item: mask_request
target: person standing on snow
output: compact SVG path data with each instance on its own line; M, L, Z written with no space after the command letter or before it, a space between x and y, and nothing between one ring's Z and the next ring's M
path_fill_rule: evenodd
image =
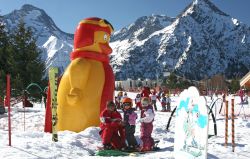
M160 111L165 112L166 112L167 99L164 93L162 95L161 102L162 110Z
M136 96L135 100L136 108L135 107L136 111L138 107L140 111L142 109L141 106L141 95L138 93Z
M125 145L125 134L124 129L122 123L122 119L121 115L117 110L116 112L116 107L113 101L108 101L106 106L107 106L105 110L101 113L100 118L101 122L100 126L101 130L99 133L101 136L104 150L105 149L122 149Z
M117 99L116 99L118 103L119 104L115 106L117 106L117 109L121 109L121 101L123 96L123 92L121 90L117 95Z
M171 99L169 93L166 98L166 99L167 110L165 111L170 112L171 110Z
M124 108L122 104L123 99L128 98L127 92L124 92L124 93L120 101L120 106L123 111Z
M244 94L244 91L241 87L238 93L240 97L241 101L242 104L244 100L243 98Z
M141 117L139 121L141 122L141 126L140 129L141 133L140 137L142 142L142 147L141 145L140 151L151 151L153 149L154 145L154 141L152 137L151 136L153 129L153 123L155 114L154 113L153 108L150 104L150 99L146 97L144 97L141 102L142 104L142 108Z
M150 95L150 98L155 111L157 111L156 101L157 99L156 91L152 91Z
M127 150L135 150L139 147L135 137L134 135L135 133L135 125L137 117L137 115L134 111L136 110L131 106L133 105L132 100L131 98L124 98L122 101L123 108L124 112L124 118L123 118L125 129L125 133L127 144Z
M149 96L151 93L149 87L144 86L141 93L141 97L149 97Z

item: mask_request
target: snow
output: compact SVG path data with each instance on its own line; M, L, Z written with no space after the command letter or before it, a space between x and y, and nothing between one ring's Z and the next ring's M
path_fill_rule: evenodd
M239 26L239 23L237 19L232 18L232 20L233 24L237 26L238 24Z
M60 48L56 47L57 43L57 38L54 36L50 36L48 40L43 46L45 48L48 50L49 50L48 53L48 57L50 58L54 56L54 55L61 47Z
M241 41L241 43L245 43L245 37L246 39L245 35L244 35Z
M30 22L34 20L35 21L38 17L42 15L40 11L38 10L31 10L33 11L28 11L28 12L25 18L26 18L27 22L29 22L30 20Z
M189 50L191 46L192 42L192 38L190 35L188 38L188 46L187 47L180 58L179 58L177 63L175 67L175 69L180 67L187 58L188 56L187 52L188 54L189 52Z
M0 158L9 159L28 159L71 158L101 158L103 157L90 156L88 151L95 150L97 146L101 146L101 140L99 136L99 127L91 127L81 132L77 133L69 131L59 131L59 142L52 142L52 134L43 132L44 127L45 113L44 105L40 103L34 103L34 108L27 108L23 109L21 102L12 107L11 117L12 133L12 146L8 146L8 119L7 114L0 115ZM231 115L229 116L228 147L224 147L225 139L224 140L225 132L225 123L224 106L222 109L222 113L219 115L220 101L219 99L214 108L216 108L217 128L218 134L208 139L208 158L229 158L246 159L250 157L250 106L246 105L244 110L248 117L245 120L242 109L240 115L235 117L235 144L236 142L235 152L232 152L231 141ZM154 128L152 136L160 140L159 146L162 150L158 152L143 154L138 157L114 157L117 158L144 158L148 159L152 158L156 159L160 158L165 159L174 157L174 125L175 117L173 117L170 126L169 131L166 131L166 126L171 113L157 111L154 122ZM236 95L235 100L235 113L237 116L242 105L239 105L240 98ZM171 95L172 103L172 110L177 105L178 96ZM139 128L139 122L136 127L136 131L135 135L138 141L140 141L139 137L140 133ZM210 119L209 128L209 134L213 134L213 124ZM134 98L137 93L130 93L129 91L128 96ZM212 103L210 97L206 97L208 104ZM157 104L158 110L162 110L159 101ZM231 109L229 106L229 114ZM218 97L212 97L215 99Z
M139 35L143 32L144 28L139 29L138 31L134 32L134 36L138 36Z

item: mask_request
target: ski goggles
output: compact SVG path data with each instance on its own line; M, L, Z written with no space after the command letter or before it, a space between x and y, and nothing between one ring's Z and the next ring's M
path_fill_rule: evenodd
M131 106L131 103L123 103L123 106Z

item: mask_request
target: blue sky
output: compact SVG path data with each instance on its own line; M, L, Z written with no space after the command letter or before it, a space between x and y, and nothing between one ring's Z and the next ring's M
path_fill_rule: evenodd
M162 14L167 15L172 17L176 17L186 6L192 2L192 0L0 0L0 14L4 15L9 13L15 9L20 9L23 4L31 4L35 6L44 10L54 21L59 28L64 31L70 33L74 33L75 28L80 20L87 17L91 17L95 16L107 19L114 26L115 30L121 29L123 27L128 25L133 22L138 18L142 16L154 14ZM250 13L249 8L250 4L250 0L210 0L223 11L228 14L244 23L248 24L250 27Z

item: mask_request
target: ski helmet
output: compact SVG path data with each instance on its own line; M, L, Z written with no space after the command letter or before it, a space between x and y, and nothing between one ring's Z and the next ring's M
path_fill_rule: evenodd
M127 97L122 99L122 103L125 107L127 105L132 106L133 104L132 99Z

